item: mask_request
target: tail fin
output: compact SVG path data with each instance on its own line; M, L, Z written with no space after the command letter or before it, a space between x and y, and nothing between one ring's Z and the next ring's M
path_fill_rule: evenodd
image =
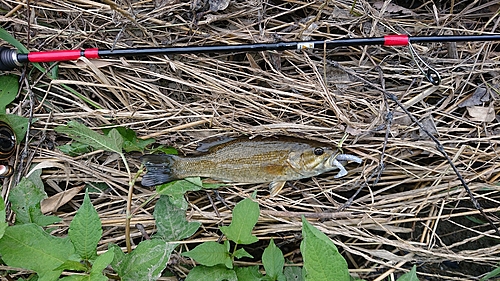
M141 183L143 186L148 187L157 185L165 183L176 179L172 172L172 165L175 160L176 155L159 154L158 155L150 154L151 155L146 155L141 158L142 163L146 166L147 172L143 177Z

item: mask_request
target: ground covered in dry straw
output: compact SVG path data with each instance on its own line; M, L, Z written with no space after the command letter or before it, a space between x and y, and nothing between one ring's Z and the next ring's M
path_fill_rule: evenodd
M228 205L232 206L256 190L262 213L254 233L263 241L273 238L289 260L300 264L300 216L305 215L317 227L332 238L348 261L350 272L368 280L381 280L390 275L399 276L416 264L419 276L431 280L473 280L496 268L500 253L499 237L474 208L455 174L429 137L375 86L382 87L396 96L425 127L438 138L474 194L493 222L498 225L500 164L498 152L500 125L498 96L500 67L500 48L493 42L414 44L417 53L438 70L442 77L442 85L432 86L417 68L406 47L346 47L329 50L240 53L187 54L65 62L58 65L58 78L53 80L31 67L17 72L24 74L23 93L10 109L12 113L36 118L28 139L18 150L16 163L24 162L23 167L46 161L54 165L44 170L43 177L49 196L88 184L106 187L92 198L104 225L103 251L111 241L124 247L124 228L128 178L120 159L113 154L95 151L76 157L64 155L57 147L70 141L52 130L70 120L77 120L96 130L104 126L122 126L133 129L140 138L156 138L156 144L176 147L183 153L191 153L199 143L221 136L290 135L337 144L345 134L344 151L364 159L363 165L348 165L349 176L334 180L335 173L289 183L278 196L269 199L267 185L231 185L218 190ZM495 1L366 1L254 0L250 1L196 0L102 1L80 0L20 1L0 0L0 24L31 50L207 45L369 37L400 33L417 36L483 34L498 32L500 5ZM218 226L229 222L231 212L209 191L189 193L189 218L203 223L202 230L185 242L185 247L193 248L198 242L219 239ZM58 229L63 235L83 197L83 190L68 203L51 211L65 220ZM150 234L154 230L152 215L153 203L137 211L132 223L142 223ZM153 192L137 183L133 200L133 209L141 205ZM179 255L168 268L180 276L186 276L185 260ZM127 158L134 172L138 170L140 153L128 153ZM19 176L4 181L2 196L7 196ZM361 185L362 190L345 209L340 209ZM134 228L131 235L140 242L141 233ZM63 84L77 91L80 97L69 91ZM335 66L336 62L350 74ZM247 260L251 265L259 260Z

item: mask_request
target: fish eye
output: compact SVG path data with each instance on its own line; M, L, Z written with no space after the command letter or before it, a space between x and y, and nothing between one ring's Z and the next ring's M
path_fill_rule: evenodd
M315 148L313 152L314 152L315 155L319 156L323 154L324 153L324 149L320 147L316 148Z

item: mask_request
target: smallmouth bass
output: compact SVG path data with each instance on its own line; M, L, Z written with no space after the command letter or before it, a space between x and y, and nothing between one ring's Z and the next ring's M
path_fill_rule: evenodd
M209 148L207 153L198 156L186 157L174 155L144 155L142 160L148 172L142 177L142 186L154 186L174 180L190 177L204 177L224 182L253 183L261 183L270 182L271 195L277 195L287 181L312 177L333 170L340 170L334 178L340 178L348 173L340 162L352 161L358 163L362 162L361 158L347 154L340 154L338 149L327 144L315 141L288 137L257 137L252 139L242 138L232 139L226 142Z

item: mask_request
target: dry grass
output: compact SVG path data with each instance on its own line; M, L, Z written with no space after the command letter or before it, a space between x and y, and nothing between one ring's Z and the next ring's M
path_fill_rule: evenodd
M497 225L500 197L499 118L486 122L474 121L466 108L458 106L481 86L491 94L480 106L498 108L500 56L498 45L492 42L415 44L416 51L442 74L442 84L436 87L427 82L415 66L406 48L373 46L298 53L293 51L221 54L190 54L68 62L60 64L58 80L51 80L37 71L28 72L23 84L24 89L10 113L38 118L32 127L28 147L20 146L16 161L28 161L23 166L50 161L42 176L51 195L90 183L106 183L109 187L94 200L105 229L100 249L105 250L109 241L124 246L124 227L128 177L118 157L99 151L73 158L62 154L56 147L69 141L52 130L70 120L78 120L95 129L109 125L130 127L142 138L154 137L158 143L173 146L188 154L201 142L215 136L258 135L290 135L336 143L348 132L343 150L365 159L360 167L350 166L349 175L341 180L333 179L334 173L311 179L291 183L277 197L269 199L266 185L232 185L218 190L231 206L258 188L262 214L254 232L263 240L275 238L289 260L300 263L298 249L301 215L306 215L314 225L332 238L350 263L351 272L369 280L381 280L390 275L397 276L416 264L421 277L436 280L472 280L491 270L499 260L500 250L494 230L487 224L476 223L473 218L481 220L453 171L428 137L379 91L327 63L326 59L340 62L343 67L395 94L416 117L435 133L489 216ZM84 0L23 1L0 0L0 7L11 12L1 12L0 24L31 50L66 49L95 47L107 48L228 44L380 36L390 33L407 33L413 35L448 34L483 34L498 32L500 5L495 1L437 1L435 8L430 1L392 1L401 6L383 6L367 0L314 2L297 0L281 1L232 1L227 9L213 13L195 12L189 2L172 0L99 2ZM191 206L187 217L203 223L203 228L192 238L183 242L190 249L198 242L218 239L217 225L229 223L230 211L220 202L209 203L207 194L215 198L210 191L187 194ZM81 194L55 212L64 220L59 232L64 233L82 198ZM137 210L133 223L142 223L148 232L154 232L153 204ZM133 210L154 193L137 185L133 199ZM365 188L344 211L337 211L363 183ZM187 273L181 258L169 268L181 277ZM101 107L97 109L63 87L66 84ZM395 113L387 140L384 126L388 110ZM128 154L128 160L135 172L139 166L138 154ZM16 178L4 181L3 196L16 184ZM379 180L375 181L384 145L383 170ZM139 239L142 234L134 227L132 237ZM413 10L399 8L413 3Z

